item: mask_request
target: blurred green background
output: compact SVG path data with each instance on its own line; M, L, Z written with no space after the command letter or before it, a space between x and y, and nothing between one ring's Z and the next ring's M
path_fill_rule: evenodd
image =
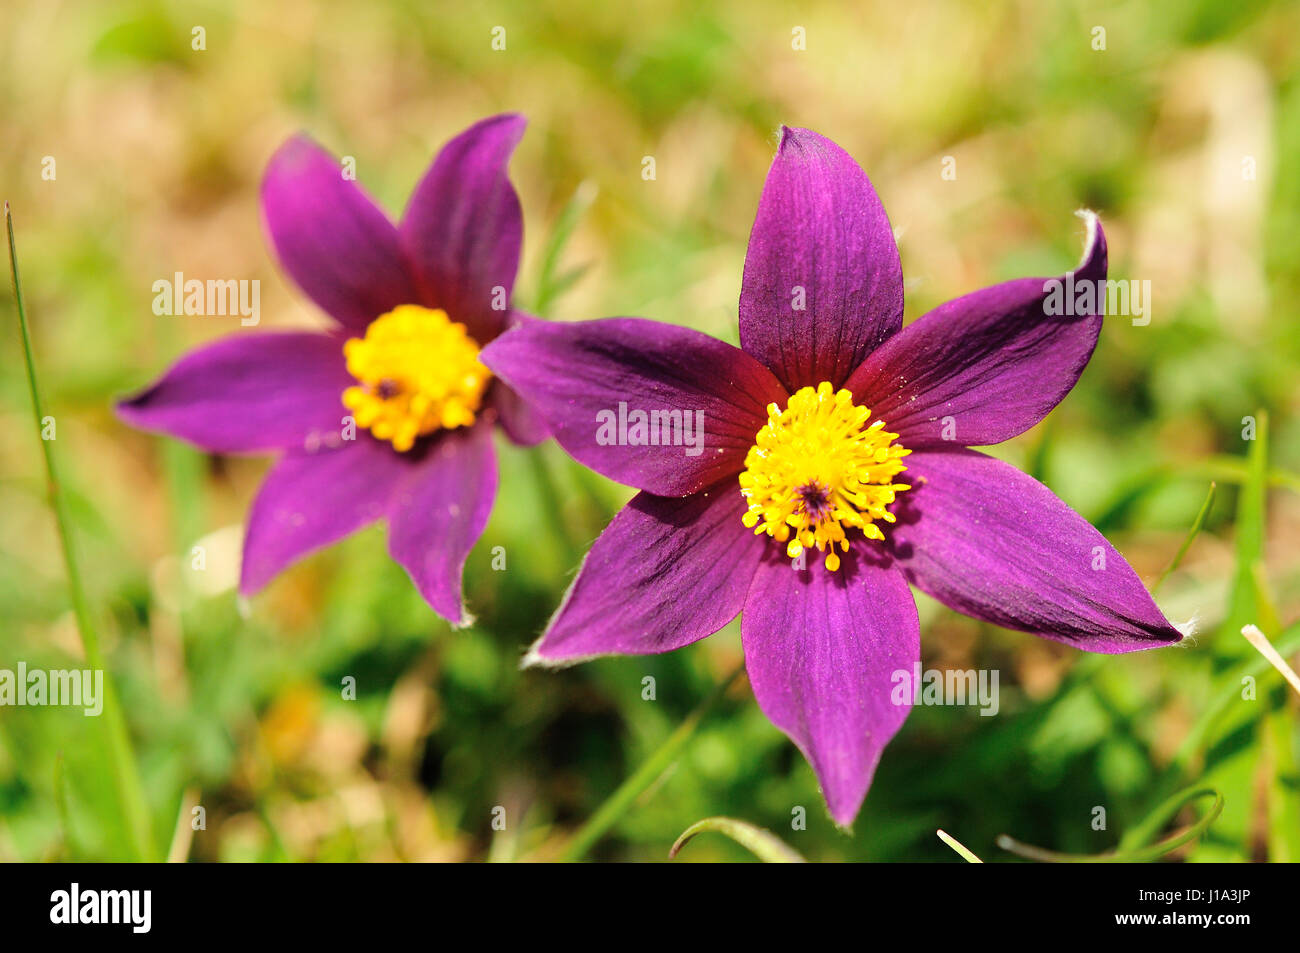
M1151 586L1186 538L1211 479L1220 485L1204 529L1158 595L1171 619L1198 619L1198 637L1185 647L1105 659L973 622L921 599L924 666L1000 670L1001 712L918 707L886 753L852 837L834 830L804 758L762 717L742 679L711 714L685 756L595 847L593 858L658 861L689 823L721 813L767 827L811 860L958 860L933 834L941 826L990 861L997 834L1076 853L1111 849L1168 794L1201 779L1223 793L1227 806L1205 839L1174 857L1300 861L1297 700L1268 669L1252 702L1240 699L1240 672L1257 657L1236 632L1255 621L1277 642L1300 607L1300 329L1300 178L1300 4L1280 2L968 3L716 3L118 2L17 0L0 7L0 183L13 208L37 358L94 609L135 744L156 840L195 860L475 860L549 856L740 659L738 627L670 656L598 661L559 673L517 671L517 661L558 603L581 553L630 492L578 468L551 443L534 455L502 445L501 494L465 575L475 626L453 632L424 606L372 528L290 570L248 606L234 596L242 519L268 460L215 457L128 430L110 414L111 399L150 380L186 348L238 330L238 318L154 316L152 282L173 275L261 279L263 327L322 326L325 321L277 268L261 231L256 189L265 160L288 135L305 128L335 153L356 156L358 177L394 216L439 145L476 119L508 108L531 119L511 169L526 215L518 301L560 321L629 313L693 326L733 342L744 248L780 123L811 127L841 143L869 173L899 234L911 319L949 298L1002 279L1067 270L1083 247L1079 206L1099 210L1110 241L1112 277L1151 280L1154 302L1148 327L1112 317L1079 387L1045 423L995 452L1043 479L1109 536ZM0 860L127 858L131 853L105 752L105 722L64 709L0 708ZM0 408L0 667L72 667L81 657L31 419L16 321L6 282ZM687 846L682 859L750 859L744 849L712 834ZM592 200L566 242L552 241L576 193ZM1267 439L1242 440L1243 417L1268 411ZM206 810L206 829L189 831L194 803ZM191 569L193 546L207 547L207 570ZM491 570L493 546L506 549L507 570ZM344 677L357 679L357 700L340 697ZM643 156L655 156L657 178L642 179Z

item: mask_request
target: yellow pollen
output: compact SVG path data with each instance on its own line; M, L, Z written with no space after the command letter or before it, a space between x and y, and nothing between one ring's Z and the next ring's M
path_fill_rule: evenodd
M742 518L744 525L786 544L787 555L793 560L812 547L825 554L825 567L833 573L841 565L835 546L848 552L847 530L857 528L869 539L885 539L876 521L895 522L895 516L886 509L909 485L892 482L905 468L900 459L911 452L894 442L899 435L884 430L884 421L872 421L869 409L852 403L852 394L825 381L814 387L803 387L791 397L784 411L774 403L768 405L768 420L749 451L738 482L749 506Z
M369 429L376 438L389 441L398 452L410 451L417 438L443 428L454 428L473 424L491 373L478 359L479 348L463 324L451 322L445 312L406 303L375 319L367 328L364 338L351 338L343 345L348 372L360 382L344 390L342 400L360 427Z

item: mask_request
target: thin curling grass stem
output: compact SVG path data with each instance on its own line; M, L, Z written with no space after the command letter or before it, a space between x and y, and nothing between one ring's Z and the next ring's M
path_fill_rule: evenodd
M1154 813L1162 823L1175 815L1182 806L1196 799L1211 797L1215 800L1209 810L1195 823L1184 830L1150 846L1090 855L1064 854L1021 843L1006 835L1000 836L997 841L999 848L1028 859L1051 863L1138 863L1155 861L1201 836L1221 813L1225 798L1216 790L1206 786L1194 786L1168 799Z
M743 662L720 682L638 769L623 782L572 837L557 857L560 862L575 862L580 860L591 848L632 806L638 797L656 781L680 756L707 714L744 671Z
M711 831L721 833L747 849L765 863L806 863L805 859L769 831L743 821L726 817L710 817L697 822L684 831L670 849L669 860L675 859L685 844L701 833Z
M70 598L86 661L92 669L104 672L104 693L103 716L106 721L109 760L112 767L114 785L124 816L133 855L136 860L151 861L156 860L147 807L124 717L112 678L106 666L86 595L73 543L71 522L63 494L51 443L42 436L44 411L36 370L17 261L12 215L7 201L4 209L10 261L12 286L17 313L36 429L42 451L47 481L47 495L55 520L68 579Z

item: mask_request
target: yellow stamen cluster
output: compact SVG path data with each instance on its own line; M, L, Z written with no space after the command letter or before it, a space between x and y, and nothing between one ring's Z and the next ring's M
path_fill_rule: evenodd
M472 425L491 375L489 370L478 360L479 348L462 323L453 323L443 311L405 304L373 320L363 338L350 338L343 347L348 371L361 383L342 392L342 403L351 410L358 426L369 429L376 438L389 441L398 452L410 451L417 438L439 429Z
M870 409L853 404L849 390L835 391L831 383L823 381L817 388L804 387L792 395L784 411L774 403L768 405L768 421L756 436L739 479L742 493L750 505L742 518L744 525L786 544L787 555L794 560L811 547L826 553L825 567L832 572L841 566L835 545L848 552L847 530L855 528L871 539L885 538L875 520L894 522L895 516L886 509L910 485L891 482L906 469L900 459L912 452L894 443L898 435L884 431L884 421L871 421Z

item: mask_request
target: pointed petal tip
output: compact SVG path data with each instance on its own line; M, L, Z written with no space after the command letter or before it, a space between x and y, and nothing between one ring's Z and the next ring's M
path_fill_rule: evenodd
M326 151L306 130L301 130L290 135L273 151L264 168L261 183L261 189L266 190L273 173L282 171L286 168L296 168L315 156Z
M508 162L509 155L518 144L524 134L527 124L527 118L520 112L503 112L485 118L471 124L446 142L444 149L453 145L471 143L477 140L482 136L496 131L504 133L504 137L498 140L505 148Z
M536 669L555 669L561 666L554 661L546 658L541 654L540 649L545 636L541 636L530 645L521 659L519 665L520 670Z
M446 619L446 620L454 631L466 629L474 625L477 621L477 617L462 607L458 620Z
M528 649L521 660L519 666L520 670L539 669L555 671L571 667L581 663L602 657L598 654L575 656L559 656L543 654L543 644L547 637L546 633L537 639Z
M1183 623L1171 623L1172 627L1177 631L1180 637L1176 642L1169 643L1173 645L1192 645L1196 643L1196 638L1199 632L1200 620L1196 614Z
M251 608L251 600L259 594L270 582L273 576L269 576L265 578L253 578L251 571L251 563L248 559L246 553L241 552L240 576L236 590L236 599L243 617L247 617L244 613Z
M159 385L157 381L134 392L116 399L112 405L113 414L121 421L134 429L157 434L159 429L150 425L147 412L150 399L158 391Z
M1082 208L1075 211L1075 215L1084 220L1086 228L1086 235L1084 249L1077 272L1100 271L1100 276L1104 278L1108 263L1108 252L1106 239L1099 216L1092 209Z
M471 627L478 619L465 608L463 589L449 591L425 580L418 579L412 569L395 558L405 569L412 585L431 612L440 619L446 622L453 631L459 631ZM391 535L391 523L388 529Z
M136 413L136 407L145 392L144 390L128 396L119 397L111 403L113 412L120 420L133 426Z
M521 134L526 127L528 121L525 115L519 112L511 111L501 112L483 120L481 124L498 123L518 128Z
M482 119L472 123L447 141L434 158L434 163L440 155L449 148L472 146L482 141L495 141L504 152L506 165L521 140L526 130L527 120L523 114L516 112L503 112Z
M864 797L851 807L844 805L838 805L834 808L827 807L829 814L837 831L845 836L852 837L854 833L853 828L862 804L865 800L865 792Z
M779 139L777 153L777 158L789 157L806 152L815 150L819 151L830 145L839 151L843 151L831 140L810 129L782 124L779 128Z

